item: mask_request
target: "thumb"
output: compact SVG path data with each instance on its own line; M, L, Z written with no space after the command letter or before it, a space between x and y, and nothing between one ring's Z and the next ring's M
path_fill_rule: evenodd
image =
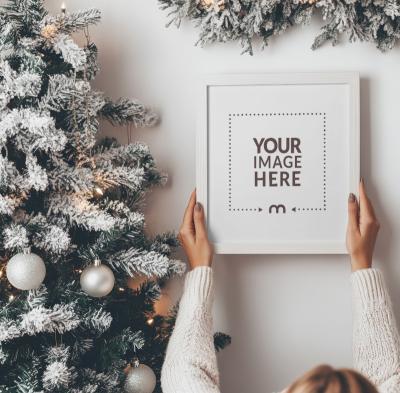
M359 212L357 199L353 193L349 193L348 204L348 225L349 229L355 231L359 231Z
M196 236L196 238L202 238L206 237L205 218L204 210L202 206L199 202L197 202L194 209L194 221Z

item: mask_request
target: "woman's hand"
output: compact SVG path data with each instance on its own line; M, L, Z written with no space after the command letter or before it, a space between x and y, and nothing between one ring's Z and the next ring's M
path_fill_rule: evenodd
M186 254L191 268L192 269L199 266L211 266L213 255L213 249L208 239L207 232L205 225L205 217L203 208L200 203L196 203L196 193L194 190L190 197L190 199L184 215L183 221L179 233L179 238Z
M373 207L366 193L364 182L361 180L359 187L359 204L354 194L349 194L348 210L347 240L346 238L347 248L351 258L352 271L356 271L362 269L371 268L374 249L375 244L380 225L375 215Z

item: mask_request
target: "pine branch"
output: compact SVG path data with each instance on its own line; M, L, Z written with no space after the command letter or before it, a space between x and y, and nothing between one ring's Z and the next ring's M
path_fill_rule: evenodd
M86 28L91 25L95 25L99 23L101 18L101 14L100 10L93 8L83 10L70 13L70 12L63 14L55 16L48 16L43 20L42 24L43 26L50 25L54 25L58 26L59 31L66 34L70 34L75 32Z
M158 117L155 113L146 108L144 105L137 101L123 98L114 103L109 99L106 100L105 104L101 110L101 115L113 124L120 125L131 123L136 127L152 127L157 123Z
M123 271L132 277L143 275L149 277L155 276L159 277L163 277L167 275L170 263L169 258L159 253L152 251L148 251L135 248L130 248L117 253L116 253L109 262L110 265L117 270Z
M99 347L98 352L98 361L101 370L107 370L109 366L113 364L114 362L118 362L125 357L126 354L130 351L136 352L139 349L143 347L144 343L142 332L138 331L135 331L131 328L126 328L120 334L113 337L109 339L104 339Z
M28 36L32 36L40 31L40 24L41 22L47 14L47 13L43 5L43 0L8 0L7 4L2 7L6 13L9 20L13 22L18 27L20 35Z

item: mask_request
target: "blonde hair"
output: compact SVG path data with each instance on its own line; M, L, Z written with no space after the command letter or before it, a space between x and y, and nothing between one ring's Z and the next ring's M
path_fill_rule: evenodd
M348 369L335 369L330 366L324 365L315 368L307 373L291 385L287 391L287 393L378 393L378 390L363 376L358 372Z

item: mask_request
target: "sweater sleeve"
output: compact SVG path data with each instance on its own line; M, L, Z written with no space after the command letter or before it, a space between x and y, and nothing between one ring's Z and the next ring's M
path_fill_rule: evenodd
M352 284L354 316L354 330L353 344L354 366L377 386L382 393L398 393L400 384L400 338L389 295L381 271L374 269L365 269L353 273L351 278Z
M164 393L219 393L219 376L212 332L212 319L211 312L213 300L213 273L210 267L198 267L187 274L174 330L169 342L161 376L162 389Z

